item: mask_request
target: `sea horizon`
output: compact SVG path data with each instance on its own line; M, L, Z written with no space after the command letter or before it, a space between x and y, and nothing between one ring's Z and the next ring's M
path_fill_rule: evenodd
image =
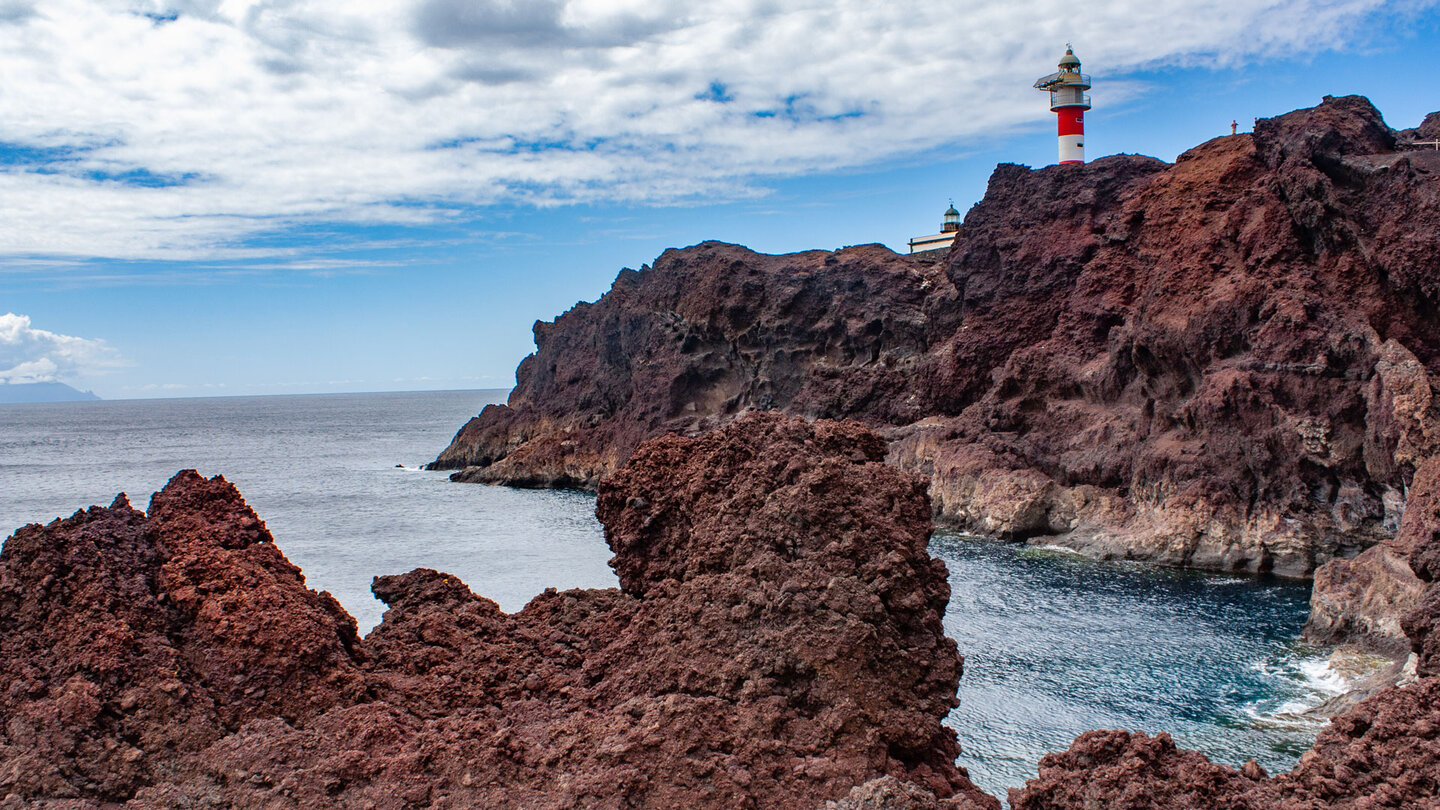
M203 394L174 396L100 397L94 400L71 401L63 400L40 402L0 402L0 407L12 405L30 406L37 405L46 405L93 404L97 402L128 402L151 401L157 402L208 399L239 399L273 397L286 397L404 394L489 392L496 391L508 392L514 389L512 385L507 387L391 389L377 390L290 392L278 393L216 394Z

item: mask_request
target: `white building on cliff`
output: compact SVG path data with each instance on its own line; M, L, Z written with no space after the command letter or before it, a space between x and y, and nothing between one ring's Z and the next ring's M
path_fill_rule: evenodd
M914 237L909 240L909 253L913 254L944 250L948 250L957 236L960 228L960 214L954 206L952 201L944 214L940 233L931 235Z

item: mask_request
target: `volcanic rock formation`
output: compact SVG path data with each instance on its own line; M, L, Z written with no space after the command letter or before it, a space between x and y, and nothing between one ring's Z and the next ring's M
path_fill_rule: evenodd
M1257 123L1256 132L1211 140L1169 164L1140 156L1110 156L1082 166L999 166L943 263L895 254L878 245L770 257L713 241L662 254L650 268L622 271L605 297L535 327L536 352L521 363L508 405L486 407L433 463L461 480L528 486L593 486L648 437L709 430L753 409L865 421L888 439L891 464L928 475L937 516L951 526L1012 539L1038 537L1096 556L1302 576L1331 559L1352 557L1396 532L1416 463L1440 443L1433 380L1440 367L1440 153L1404 147L1440 126L1434 115L1418 130L1395 133L1364 98L1347 97ZM1390 618L1333 618L1330 625L1378 630L1380 646L1395 646L1398 609L1380 597ZM1414 596L1419 584L1406 579L1394 592Z
M999 810L954 764L959 745L941 721L954 705L962 661L940 624L949 595L945 567L926 553L931 511L922 480L883 464L885 442L863 426L757 414L700 438L667 437L642 445L599 493L599 510L621 589L543 593L517 614L506 614L448 575L424 569L376 579L373 590L390 608L367 638L328 594L311 592L232 485L185 470L140 513L123 500L14 533L0 556L0 807L169 807L812 808L851 796L898 795L923 798L923 807Z
M1039 776L1008 796L1012 810L1078 810L1099 807L1123 807L1129 810L1188 810L1201 807L1240 810L1345 810L1365 808L1440 809L1440 507L1440 457L1422 464L1401 531L1414 542L1409 559L1415 574L1427 583L1420 604L1402 622L1419 660L1417 682L1403 686L1391 686L1334 719L1291 772L1270 778L1253 761L1238 770L1213 763L1199 753L1177 749L1169 735L1096 730L1079 736L1068 751L1042 758Z

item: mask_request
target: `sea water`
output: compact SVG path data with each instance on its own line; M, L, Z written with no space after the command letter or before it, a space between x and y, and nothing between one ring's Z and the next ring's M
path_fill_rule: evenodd
M1290 770L1324 722L1304 713L1346 687L1327 667L1323 652L1297 641L1308 612L1309 585L1268 579L1212 575L1134 564L1098 563L1070 553L997 543L941 533L933 537L930 550L949 566L952 594L945 619L946 633L956 640L965 659L959 706L945 722L957 732L964 752L960 760L980 786L999 795L1035 775L1038 761L1046 752L1065 750L1079 733L1097 728L1171 733L1179 746L1200 750L1216 761L1237 767L1253 756L1271 773Z
M488 403L503 402L507 391L480 391L139 400L0 406L0 537L29 522L46 522L91 504L109 504L117 492L126 492L138 510L179 469L193 468L207 476L221 474L234 483L267 526L288 558L302 568L310 587L331 592L358 620L362 633L379 622L385 606L370 595L372 577L425 567L452 573L508 611L517 611L544 588L615 587L591 494L565 491L528 491L451 483L446 473L418 469L438 455L461 425Z
M0 536L28 522L46 522L127 491L137 509L180 468L223 474L237 485L313 588L332 591L366 631L380 620L384 606L369 593L372 576L429 567L457 575L475 591L513 612L545 588L611 587L616 584L591 494L452 484L444 472L423 471L463 422L488 403L503 401L504 391L442 392L119 401L0 406ZM946 722L958 732L964 751L960 760L981 787L997 795L1033 776L1043 753L1065 749L1077 734L1096 727L1171 732L1180 743L1235 766L1254 756L1271 772L1289 769L1320 726L1302 712L1344 687L1324 666L1324 658L1296 642L1306 614L1307 585L1092 562L1077 556L941 533L930 547L949 566L952 596L944 624L966 658L959 705Z

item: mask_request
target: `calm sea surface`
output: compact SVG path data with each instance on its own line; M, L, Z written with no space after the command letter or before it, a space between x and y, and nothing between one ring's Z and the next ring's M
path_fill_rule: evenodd
M503 401L505 391L446 392L124 401L0 406L0 536L28 522L46 522L127 491L138 509L180 468L223 474L238 486L313 588L332 591L366 630L379 621L383 606L368 593L371 577L424 566L452 573L511 612L545 588L615 586L592 497L584 493L516 490L450 483L445 474L417 470L441 451L462 423L487 403ZM1234 766L1253 756L1273 772L1290 768L1318 728L1296 714L1339 689L1315 653L1294 642L1305 619L1308 586L1095 563L1077 557L940 534L931 547L950 567L953 594L945 625L967 658L960 705L948 719L964 746L961 762L982 787L1000 795L1033 774L1043 752L1064 749L1079 732L1095 728L1170 730L1179 742Z

